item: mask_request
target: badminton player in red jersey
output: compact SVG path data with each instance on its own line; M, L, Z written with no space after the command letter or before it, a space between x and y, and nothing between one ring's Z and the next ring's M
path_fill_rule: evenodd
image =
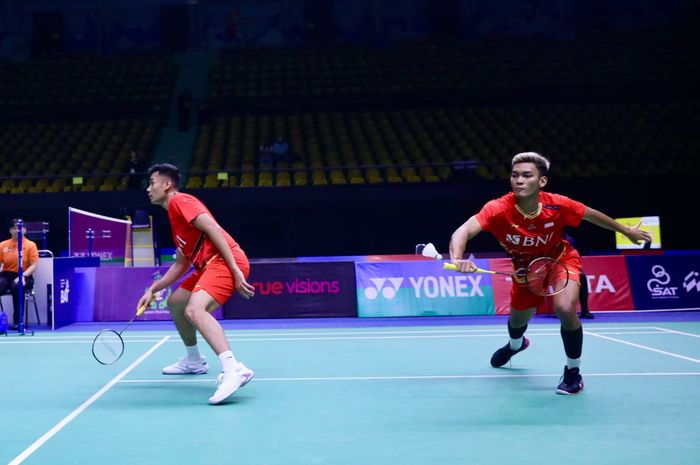
M138 302L137 307L149 304L154 293L166 288L183 276L193 266L196 270L181 282L179 288L168 298L168 306L174 322L186 348L186 356L174 364L163 368L163 374L205 374L208 370L208 365L198 349L196 331L197 329L217 355L222 365L222 371L218 378L218 388L209 400L209 404L219 404L231 396L237 389L250 381L255 374L234 357L222 327L211 313L225 303L235 290L244 298L254 297L254 287L246 281L250 270L249 262L244 252L232 237L220 227L204 204L192 195L179 192L180 175L177 167L170 164L157 164L148 169L149 185L147 192L151 203L161 206L167 210L172 229L173 239L177 249L175 262L161 278L151 284Z
M530 262L536 258L545 256L559 260L566 266L570 274L570 279L564 291L552 297L555 311L561 323L561 335L567 360L562 379L557 388L557 394L576 394L582 390L584 385L580 373L580 360L582 351L583 335L581 323L576 312L579 291L580 255L562 236L565 226L577 227L583 219L603 228L622 233L634 243L652 240L648 232L622 225L608 216L581 203L564 196L541 191L547 184L550 162L542 155L532 152L519 153L513 158L510 181L512 192L487 203L478 214L471 217L452 234L450 245L451 261L463 272L473 272L477 267L469 260L462 260L467 242L482 231L488 231L496 238L512 260L514 272L525 270ZM526 349L530 343L524 336L529 320L544 298L530 292L525 282L514 277L511 291L510 314L508 322L509 343L497 350L490 359L492 367L502 367L516 354Z

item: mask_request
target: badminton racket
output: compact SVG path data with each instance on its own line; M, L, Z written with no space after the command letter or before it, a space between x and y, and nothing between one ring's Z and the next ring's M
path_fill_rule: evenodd
M118 332L112 329L106 329L99 332L95 337L92 344L92 353L94 358L100 363L104 365L109 365L114 363L120 359L124 352L125 345L121 334L133 323L136 318L142 315L146 308L146 304L137 309L136 313L128 323Z
M477 268L471 272L507 275L522 279L524 278L528 288L534 294L542 296L552 296L560 293L564 290L568 283L570 273L564 264L557 260L549 257L541 257L534 260L528 265L527 269L515 273L487 270ZM443 266L444 269L459 271L458 265L446 262Z

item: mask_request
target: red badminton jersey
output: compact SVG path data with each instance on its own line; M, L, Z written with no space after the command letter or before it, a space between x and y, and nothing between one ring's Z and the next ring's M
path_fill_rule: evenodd
M581 203L561 195L544 192L540 192L539 196L541 207L540 212L535 215L524 215L516 206L516 198L513 192L488 202L476 216L483 230L491 232L512 259L515 270L525 267L537 257L546 256L558 259L567 248L568 243L562 238L564 226L578 226L583 218L586 206Z
M195 227L192 223L198 215L205 213L214 219L209 211L200 200L189 194L177 192L171 199L168 206L168 215L171 223L173 239L176 246L195 268L200 269L210 260L219 253L212 241L201 231ZM234 239L222 228L223 233L237 263L243 258L247 261L243 252Z

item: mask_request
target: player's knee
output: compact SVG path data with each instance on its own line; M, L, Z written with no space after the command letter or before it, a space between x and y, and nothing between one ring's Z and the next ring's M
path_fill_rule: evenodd
M168 299L167 303L168 305L168 309L170 310L171 314L176 313L180 314L184 312L187 302L187 301L179 298L173 293Z
M203 311L202 309L197 306L193 305L190 303L185 307L184 312L186 318L191 322L195 322Z
M577 319L577 311L575 306L571 305L560 307L556 307L555 311L564 326L574 325Z

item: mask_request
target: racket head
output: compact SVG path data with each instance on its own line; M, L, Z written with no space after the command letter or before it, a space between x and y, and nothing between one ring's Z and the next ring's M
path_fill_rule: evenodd
M565 265L558 260L548 257L541 257L534 260L528 265L526 277L526 282L529 289L533 294L544 296L552 296L561 293L567 286L569 279L569 272Z
M109 329L106 329L99 332L95 337L92 344L92 352L93 356L100 364L107 365L113 364L120 359L124 351L124 342L120 334L113 330Z

